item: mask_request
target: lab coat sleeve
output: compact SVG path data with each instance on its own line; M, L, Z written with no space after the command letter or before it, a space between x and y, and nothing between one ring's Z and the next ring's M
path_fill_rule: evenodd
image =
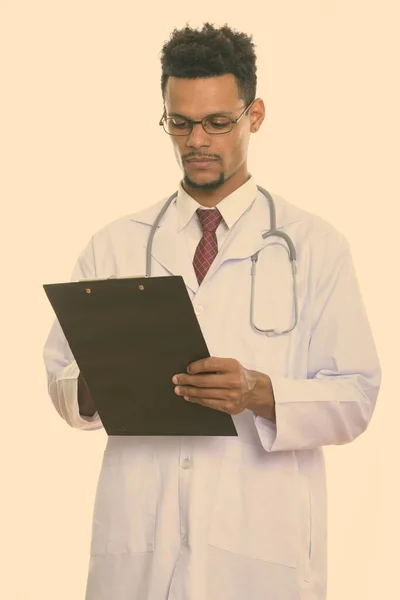
M270 372L275 399L276 425L256 415L255 424L263 446L268 451L282 451L307 449L329 445L345 444L357 438L367 427L373 413L381 381L380 365L360 292L347 242L342 238L340 245L332 246L327 242L312 295L309 299L311 308L311 331L307 362L307 377L303 379L289 378Z
M91 417L84 417L80 415L78 402L77 387L79 369L58 321L55 320L46 342L43 354L46 369L49 395L58 413L70 426L84 430L93 430L102 428L102 423L97 412ZM72 275L72 280L88 279L96 277L96 275L92 245L91 242L79 258Z

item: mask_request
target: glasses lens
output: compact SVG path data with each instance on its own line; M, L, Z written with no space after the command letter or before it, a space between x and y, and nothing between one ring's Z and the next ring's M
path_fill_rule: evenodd
M225 116L212 116L207 118L203 120L204 127L207 132L211 134L218 134L225 133L229 132L232 128L232 121L229 117Z
M191 124L187 120L176 117L171 118L164 119L164 127L167 133L171 135L187 135L191 130Z

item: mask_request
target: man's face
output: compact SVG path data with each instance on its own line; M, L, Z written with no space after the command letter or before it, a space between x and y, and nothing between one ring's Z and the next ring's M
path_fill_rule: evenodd
M244 115L238 124L234 124L231 132L220 135L214 135L205 131L201 125L195 125L191 134L180 136L171 136L177 161L183 171L185 184L191 188L207 190L216 189L232 178L238 179L239 185L245 181L247 174L247 151L253 121L249 115ZM226 115L235 120L242 113L246 106L243 100L239 98L236 80L232 74L217 77L192 79L169 77L165 95L165 109L167 117L178 116L197 121L214 114Z

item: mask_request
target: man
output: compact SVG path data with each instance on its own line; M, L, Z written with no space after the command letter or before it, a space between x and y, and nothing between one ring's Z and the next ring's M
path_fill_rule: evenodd
M329 224L274 195L278 231L289 235L297 252L297 290L293 285L286 241L280 237L262 237L272 226L269 205L247 168L247 151L250 138L262 125L265 112L263 101L256 97L256 71L254 46L247 35L205 24L202 30L175 30L162 52L163 128L170 138L183 175L176 198L166 212L155 235L152 253L152 276L182 275L212 356L189 365L188 373L170 373L176 395L232 415L239 437L109 437L96 495L87 600L323 600L326 596L326 507L323 445L349 443L366 429L373 412L380 383L379 365L346 241ZM145 250L149 231L164 202L117 221L97 233L79 258L72 279L142 275L145 270ZM45 350L50 395L59 413L72 426L91 431L102 426L96 407L57 322L51 331ZM259 250L256 283L251 291L252 256ZM274 328L275 335L262 332Z

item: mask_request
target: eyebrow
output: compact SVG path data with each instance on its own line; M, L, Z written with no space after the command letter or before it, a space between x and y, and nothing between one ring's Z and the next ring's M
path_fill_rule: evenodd
M220 112L216 112L210 113L204 117L203 118L209 117L212 116L220 116L231 115L234 113L230 111L218 111ZM167 116L174 117L180 117L186 120L190 121L194 120L187 116L177 113L169 113L166 111Z

